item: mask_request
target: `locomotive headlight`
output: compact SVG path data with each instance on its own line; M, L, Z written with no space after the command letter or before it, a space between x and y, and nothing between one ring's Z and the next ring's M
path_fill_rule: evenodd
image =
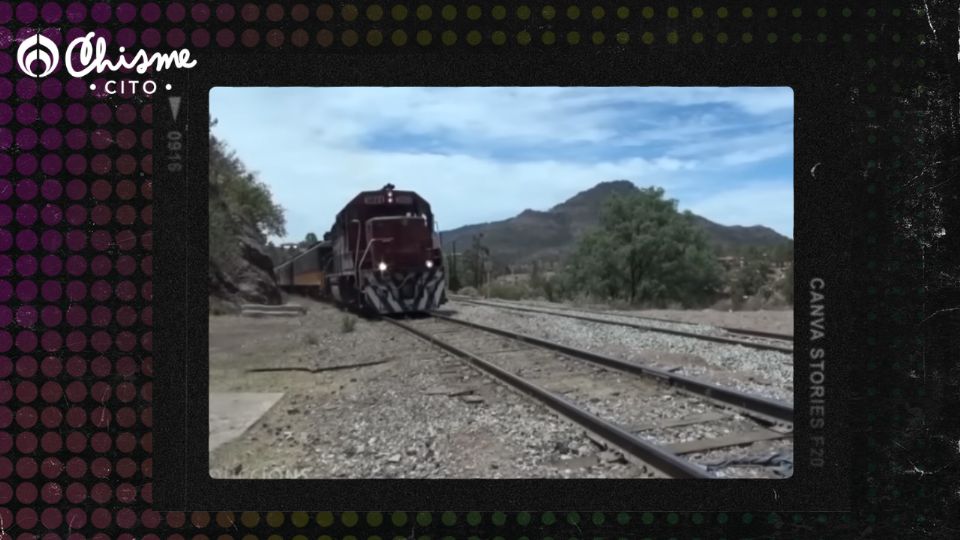
M433 261L431 260L427 260L426 263L426 267L429 269L433 267L434 265Z
M387 270L387 264L384 262L380 262L378 266L379 271L383 272Z

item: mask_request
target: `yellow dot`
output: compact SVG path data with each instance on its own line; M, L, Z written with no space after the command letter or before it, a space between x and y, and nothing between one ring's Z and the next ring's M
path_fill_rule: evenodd
M625 19L629 17L630 13L630 9L626 7L619 7L617 10L617 14L618 18L623 19Z
M630 38L629 39L629 34L626 32L620 32L616 34L616 39L619 44L624 45L628 43Z
M531 37L528 31L522 31L517 34L517 42L521 45L528 45L531 41Z
M297 527L301 528L307 525L309 521L309 516L304 512L294 512L291 516L291 522Z
M728 37L726 33L722 32L717 35L717 41L720 43L725 43L728 41Z
M576 6L569 6L566 13L568 18L574 20L580 17L580 9Z
M345 30L340 36L340 40L348 47L352 47L357 44L357 42L360 38L354 30Z
M551 31L545 31L542 35L542 42L547 45L551 45L555 43L555 34Z
M651 7L644 7L642 10L642 16L647 19L651 19L654 15L654 9Z
M482 9L476 5L472 5L467 8L467 17L471 20L475 20L479 19L482 15Z
M372 5L367 8L366 13L367 18L374 21L377 21L381 19L383 15L383 11L380 5Z
M525 6L520 6L516 12L518 18L522 20L528 20L531 15L531 11L529 7Z
M247 534L242 537L242 540L258 540L257 536L251 534Z
M422 46L428 46L432 41L432 35L429 31L421 30L417 32L416 39L418 41L416 42Z
M774 43L777 41L778 37L776 33L770 33L767 35L767 39L769 43Z
M704 36L703 38L703 34L699 32L695 32L692 36L691 40L695 43L699 43L703 42Z
M259 513L255 512L243 512L241 515L241 522L245 527L249 528L253 528L260 522L260 518Z
M720 18L725 18L728 16L728 12L727 8L723 7L720 7L717 11L717 16Z
M676 18L679 16L679 12L678 8L674 7L669 7L667 11L667 14L669 18Z
M372 30L367 33L366 40L368 44L375 47L380 45L383 41L383 37L381 32L377 30Z
M702 8L698 7L697 7L692 10L692 14L694 18L700 18L703 16L704 12Z
M448 30L443 32L441 36L442 41L445 45L450 46L456 43L457 39L456 33Z
M591 13L594 18L598 20L603 18L605 14L605 10L601 7L597 6L592 9Z
M567 34L567 42L574 45L579 44L580 40L580 36L578 32L574 31L572 31Z
M279 512L268 512L266 522L267 520L268 525L275 528L282 525L284 521L284 515Z
M753 41L753 37L751 33L744 33L742 36L742 41L745 43L750 43Z
M505 44L506 40L506 34L501 31L494 31L491 37L491 41L496 45L501 45Z
M667 37L667 41L671 44L675 44L679 41L679 37L677 33L678 32L672 31L668 33Z
M404 20L407 16L408 12L406 7L402 5L395 5L391 10L391 14L394 19L398 21Z
M441 12L441 16L446 20L450 21L456 18L457 12L456 8L452 5L447 5L442 8Z
M748 7L744 7L742 11L742 16L745 18L751 18L753 14L752 9Z
M555 14L555 9L551 6L545 6L542 10L542 15L545 19L549 20L553 19L556 13Z
M506 10L504 6L498 5L493 8L491 12L494 19L499 20L503 20L506 16Z
M303 535L297 535L293 536L292 540L307 540L307 537Z
M432 8L428 5L421 5L417 7L416 13L417 17L421 20L425 20L429 19L432 15Z
M601 32L597 31L592 33L592 42L596 45L600 45L604 43L605 41L605 35Z
M283 537L279 535L271 535L267 537L267 540L283 540Z
M778 10L772 7L767 9L767 16L770 18L775 18L778 14Z
M402 30L396 30L392 33L391 40L395 46L401 46L405 45L407 41L407 37L406 33Z
M649 44L648 45L653 43L655 38L653 34L650 32L645 32L642 36L642 40L645 44Z
M480 32L475 30L471 30L473 31L468 32L466 40L471 45L475 45L479 44L482 40L482 36Z

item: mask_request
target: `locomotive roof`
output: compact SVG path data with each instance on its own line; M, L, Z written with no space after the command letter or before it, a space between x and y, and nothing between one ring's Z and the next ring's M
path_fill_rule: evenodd
M429 203L422 197L413 191L399 190L395 189L390 183L379 190L363 191L350 200L336 216L337 222L341 219L345 213L352 213L349 211L369 208L371 206L386 206L382 203L372 203L368 201L370 197L384 196L389 192L393 193L394 197L408 196L412 198L412 203L419 207L424 214L431 215L431 208Z

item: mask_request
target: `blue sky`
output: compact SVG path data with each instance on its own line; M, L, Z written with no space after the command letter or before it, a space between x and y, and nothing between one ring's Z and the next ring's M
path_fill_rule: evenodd
M329 228L336 213L359 191L377 189L389 181L399 188L417 191L432 204L441 229L511 217L529 208L543 211L604 180L626 179L641 187L658 185L683 208L725 225L764 225L793 238L793 94L790 88L628 88L310 88L282 88L214 88L210 94L210 113L219 123L212 129L267 186L287 216L287 240L301 240L309 231L321 235Z

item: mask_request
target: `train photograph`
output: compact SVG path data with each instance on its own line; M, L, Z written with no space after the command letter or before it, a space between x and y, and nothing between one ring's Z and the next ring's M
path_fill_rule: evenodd
M793 90L783 87L215 87L209 93L209 473L214 479L789 479L794 473L794 225Z

